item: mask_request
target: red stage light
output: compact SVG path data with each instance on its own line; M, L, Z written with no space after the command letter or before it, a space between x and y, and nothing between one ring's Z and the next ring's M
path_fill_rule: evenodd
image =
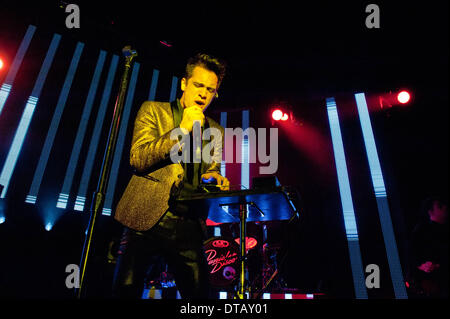
M206 226L217 226L223 224L221 223L217 223L208 218L206 220Z
M248 250L254 248L257 244L257 240L255 238L251 237L246 237L246 249ZM236 238L235 241L239 246L240 243L240 238Z
M398 93L397 98L398 102L402 103L400 104L405 104L409 102L411 97L409 92L405 91L400 91L402 92Z
M0 69L2 69L4 64L1 58L0 60Z
M281 120L283 116L283 112L281 110L277 109L272 112L272 118L276 121L277 121Z
M284 113L282 117L281 118L282 121L284 121L288 120L289 117L287 113Z

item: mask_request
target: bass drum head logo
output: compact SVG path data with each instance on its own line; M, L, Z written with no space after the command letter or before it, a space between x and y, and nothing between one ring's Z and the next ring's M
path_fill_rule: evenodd
M240 272L239 265L239 247L233 239L224 237L214 237L204 242L204 250L208 267L209 281L212 286L221 287L232 286L239 276Z
M227 240L223 240L219 239L220 240L216 240L212 242L212 246L218 248L224 248L229 246L230 244Z

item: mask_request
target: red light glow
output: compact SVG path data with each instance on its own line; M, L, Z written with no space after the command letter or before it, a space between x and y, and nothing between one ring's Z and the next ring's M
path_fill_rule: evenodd
M4 64L1 58L0 60L0 69L2 69Z
M248 250L254 248L257 244L257 240L254 238L250 237L246 237L246 249ZM238 244L240 244L240 238L236 238L235 241Z
M289 120L287 119L289 118L287 113L284 113L282 117L281 118L282 122L283 121Z
M409 102L411 97L409 93L410 92L404 91L400 91L402 92L398 93L397 98L398 102L402 103L400 104L405 104Z
M277 121L281 120L283 116L283 112L281 110L277 109L272 112L272 118L276 121Z

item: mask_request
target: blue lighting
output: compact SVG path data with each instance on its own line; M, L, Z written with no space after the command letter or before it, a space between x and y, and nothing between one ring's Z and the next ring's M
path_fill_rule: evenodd
M169 101L171 102L175 100L176 98L177 88L178 78L174 76L172 78L172 84L171 88L170 97Z
M112 212L112 210L113 209L104 207L102 210L102 215L111 216Z
M327 108L331 132L338 179L339 187L344 218L344 221L347 237L350 241L354 239L358 240L358 236L353 204L346 162L339 121L336 104L333 99L327 99Z
M12 64L5 79L5 81L0 89L0 114L1 114L9 94L11 90L17 73L22 63L25 54L28 48L35 31L36 27L30 24L16 54Z
M59 196L56 207L64 209L67 207L67 200L68 202L69 195L67 194L60 193Z
M326 102L333 147L339 187L345 229L347 237L349 253L353 277L355 293L357 299L368 299L361 257L358 235L351 192L347 168L345 155L336 103L334 98L327 98Z
M3 83L0 89L0 114L1 114L3 107L8 97L12 87L10 84L4 83Z
M116 184L120 167L127 129L129 122L129 118L132 104L134 96L135 89L140 67L139 63L135 62L132 73L130 78L130 82L124 107L122 117L120 128L116 144L116 148L113 161L111 168L111 172L116 172L111 174L109 180L102 214L110 216L111 215L114 196Z
M378 155L374 137L369 115L366 101L364 93L359 93L354 95L356 100L363 135L366 149L367 156L369 163L372 181L376 197L386 197L386 191Z
M47 222L46 226L45 224L45 229L46 231L50 231L52 229L53 225L51 222Z
M85 210L84 209L84 205L86 200L86 197L81 196L77 196L75 201L74 210L81 211Z
M155 69L154 68L153 72L151 84L149 94L148 100L150 101L154 101L155 99L157 84L158 84L159 70Z
M243 136L242 143L242 152L241 175L241 184L244 189L249 189L250 187L250 178L249 173L250 175L249 154L249 140L248 135L244 134ZM246 110L242 111L242 130L245 132L249 126L249 110Z
M408 299L400 261L397 248L395 236L392 224L386 190L376 146L366 100L364 93L357 93L355 96L362 131L368 160L371 174L372 183L376 199L385 246L391 274L392 281L396 298L401 299Z
M0 224L4 223L6 220L7 219L3 216L0 216Z
M78 64L84 45L83 43L78 43L70 65L60 94L58 99L57 104L43 148L39 160L28 195L31 196L37 197L39 190L48 161L55 137L57 132L61 117L65 107L67 99Z
M106 52L101 49L97 62L83 110L82 116L78 128L77 133L66 172L62 188L58 198L57 207L66 209L69 196L72 186L73 179L81 150L92 108L98 85L106 57Z
M27 203L34 204L36 203L37 197L35 196L27 195L26 198L25 202Z
M76 210L83 211L90 178L96 155L98 144L99 146L101 132L110 96L118 61L118 55L113 55L103 93L102 98L94 127L94 131L90 143L89 148L84 167L82 176L74 209Z
M0 176L0 184L4 185L4 189L0 195L0 198L5 198L11 178L27 133L36 106L43 86L45 82L47 75L57 49L61 36L55 33L39 73L31 94L29 97L27 102L17 129L15 135Z
M30 123L37 103L38 102L38 98L30 96L27 102L21 119L18 127L15 134L14 138L0 176L0 184L4 184L4 188L0 196L0 198L5 198L8 187L18 158Z
M227 122L227 112L221 112L220 121L220 125L224 128L226 128ZM226 176L226 164L225 160L222 160L221 165L221 174L222 176ZM226 145L222 145L223 149L225 146Z

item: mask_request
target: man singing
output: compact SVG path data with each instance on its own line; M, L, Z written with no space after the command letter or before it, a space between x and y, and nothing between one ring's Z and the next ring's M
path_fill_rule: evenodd
M113 296L120 298L141 298L145 276L152 257L163 256L174 272L176 284L182 298L208 298L207 265L203 250L202 217L193 209L183 209L172 200L182 192L184 196L195 191L201 180L215 180L221 189L228 189L229 181L220 174L220 160L205 162L192 161L192 156L182 162L174 162L171 158L171 152L183 152L183 147L192 147L193 143L181 144L182 139L171 136L172 130L177 130L192 140L194 121L199 121L203 129L219 129L223 136L224 129L212 119L205 117L203 113L217 95L217 92L225 74L225 64L218 59L205 54L199 54L188 60L185 77L181 79L182 97L173 102L161 102L147 101L143 103L138 112L135 122L130 155L130 164L134 169L134 173L116 209L114 218L125 226L119 250L113 285ZM223 139L211 137L211 143L215 151L222 149Z

